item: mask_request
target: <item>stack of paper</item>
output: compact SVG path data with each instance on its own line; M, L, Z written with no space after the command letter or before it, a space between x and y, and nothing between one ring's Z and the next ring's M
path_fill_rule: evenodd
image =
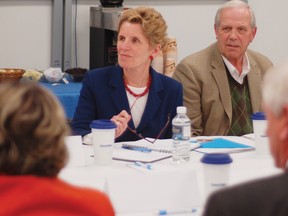
M130 162L138 161L142 162L147 163L155 162L161 160L171 157L172 143L172 139L160 139L153 143L151 143L146 140L142 139L137 141L129 142L115 143L114 145L115 147L113 153L113 159L115 160L132 161ZM190 142L191 147L191 151L192 150L199 147L199 143L194 143Z

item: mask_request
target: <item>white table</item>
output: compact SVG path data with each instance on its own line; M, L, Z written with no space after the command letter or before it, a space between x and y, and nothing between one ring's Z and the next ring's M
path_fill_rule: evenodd
M193 203L197 203L196 212L189 215L201 215L202 209L207 198L204 192L202 165L200 161L203 154L196 152L191 152L191 161L182 165L174 164L171 158L163 160L153 164L156 170L140 172L127 166L128 162L118 161L113 161L112 165L106 166L100 166L94 165L93 156L91 158L92 146L82 145L81 146L85 160L80 166L74 164L63 169L60 174L60 178L68 182L76 185L94 188L105 192L109 191L108 195L111 195L112 202L116 207L116 212L118 216L128 216L132 215L147 216L158 215L153 211L146 211L138 204L139 200L145 204L150 201L154 204L161 199L163 203L171 208L178 205L173 201L174 196L182 196L177 189L175 182L182 182L188 191L195 191L195 194L185 194L179 201L184 202L191 199ZM255 151L236 153L230 154L234 162L231 164L229 185L233 185L247 181L263 177L281 172L281 170L274 167L273 158L269 155L257 155ZM150 184L149 188L141 190L135 194L136 189L134 184L138 184L142 188ZM131 212L125 211L127 207L125 203L122 205L123 200L129 200ZM243 143L246 139L234 137L232 139ZM163 196L159 195L164 189L160 187L168 187ZM180 187L181 193L186 191ZM247 138L247 143L252 143ZM78 148L76 152L81 153ZM151 188L156 190L149 191Z

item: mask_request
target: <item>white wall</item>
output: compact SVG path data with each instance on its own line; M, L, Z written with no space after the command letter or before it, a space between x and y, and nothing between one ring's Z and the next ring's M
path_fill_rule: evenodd
M52 6L51 1L45 0L28 0L30 1L22 0L0 0L0 67L7 67L28 69L33 68L41 70L50 66L51 58L51 20Z
M215 39L213 29L214 15L217 9L225 0L171 0L128 0L124 0L124 7L133 7L143 5L153 6L155 9L159 10L167 22L168 26L168 36L176 36L178 44L179 60L190 53L205 47ZM78 54L78 66L89 67L89 12L91 5L96 6L100 4L95 4L95 0L79 1L82 3L78 7Z
M0 67L12 67L44 69L50 68L51 58L51 25L52 3L48 0L0 0L0 50ZM217 9L226 0L124 0L124 6L129 7L133 7L146 4L154 7L161 12L168 24L168 35L177 37L179 55L178 59L180 60L187 55L203 48L215 41L215 37L213 29L214 16ZM256 14L258 29L257 35L251 46L254 50L261 52L266 55L275 63L287 58L288 43L285 41L288 36L288 25L287 27L288 14L286 11L288 4L287 0L279 0L276 2L269 0L248 0ZM78 67L82 67L89 68L89 42L90 6L97 6L100 4L98 0L78 0L77 39L77 49ZM75 67L74 42L74 34L72 31L72 66ZM73 9L73 15L75 12L75 6Z
M288 58L288 40L287 42L288 34L288 24L287 26L288 15L287 11L288 5L288 0L279 0L275 1L271 0L248 0L248 2L251 6L255 12L258 29L256 37L250 47L265 54L275 63L278 63Z

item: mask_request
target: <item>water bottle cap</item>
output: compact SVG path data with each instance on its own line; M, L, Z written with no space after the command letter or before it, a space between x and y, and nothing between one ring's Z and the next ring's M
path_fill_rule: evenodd
M184 106L178 106L177 109L177 113L184 114L186 113L186 107Z

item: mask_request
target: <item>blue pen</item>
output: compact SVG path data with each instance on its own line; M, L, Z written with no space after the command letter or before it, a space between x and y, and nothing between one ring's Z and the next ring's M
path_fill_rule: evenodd
M169 211L171 210L160 210L158 211L158 215L167 215L180 214L195 213L196 211L196 209L192 208L193 209L176 210L172 211L174 210Z
M134 147L130 146L122 145L122 148L130 150L144 152L148 153L151 152L151 149L150 149L143 147Z
M145 168L149 170L152 170L152 165L151 164L147 164L140 162L136 161L134 164L137 166Z

